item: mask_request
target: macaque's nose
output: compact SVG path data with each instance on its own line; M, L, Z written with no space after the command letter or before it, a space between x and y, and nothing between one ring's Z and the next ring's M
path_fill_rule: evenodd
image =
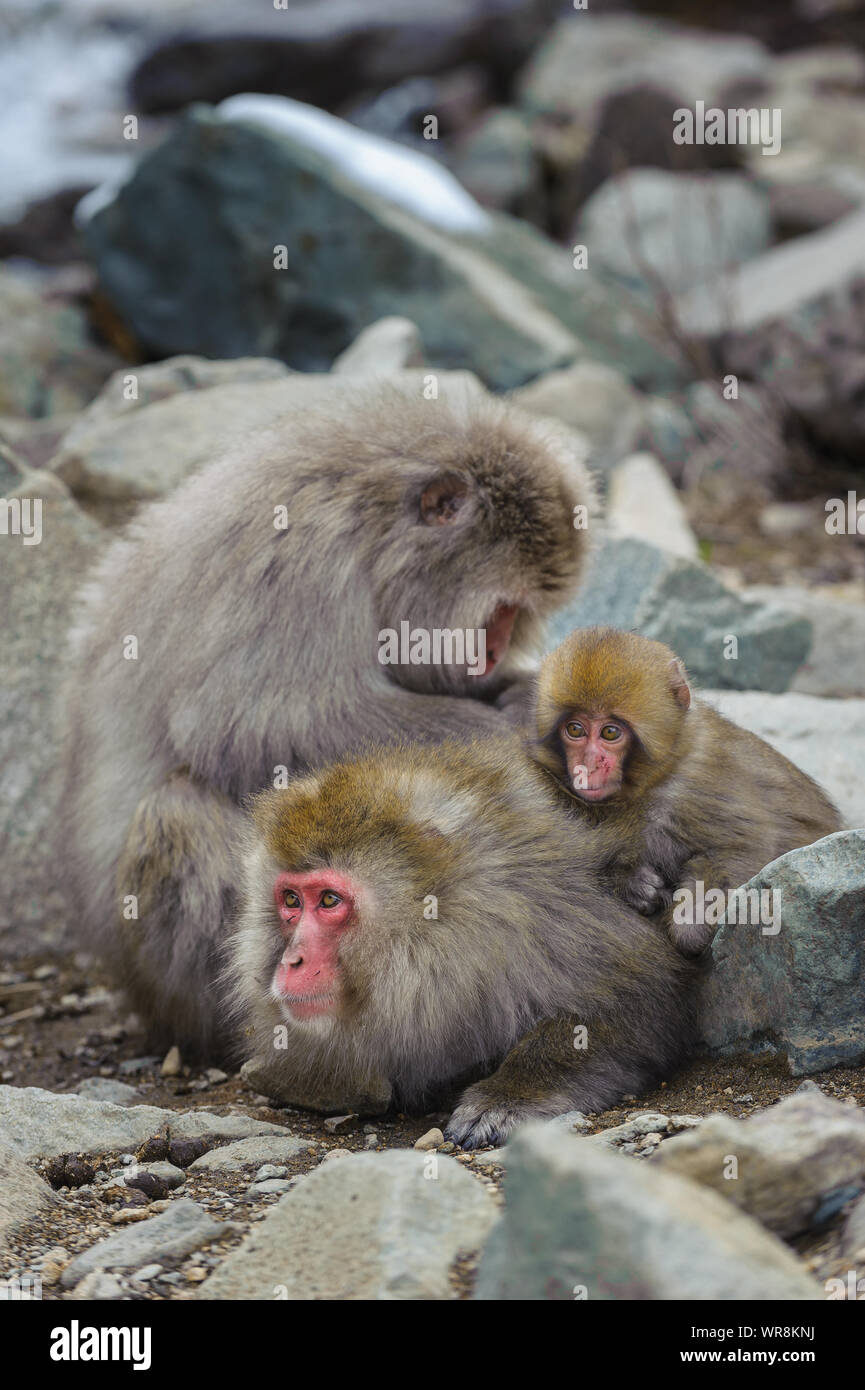
M283 964L294 969L301 967L304 963L304 956L300 950L295 950L289 955L283 957Z

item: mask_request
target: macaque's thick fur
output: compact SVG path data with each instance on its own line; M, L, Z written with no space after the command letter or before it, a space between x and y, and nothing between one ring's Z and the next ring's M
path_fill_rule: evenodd
M671 894L678 887L730 890L743 884L773 859L842 829L840 814L814 781L758 736L735 725L697 697L685 710L674 696L673 683L682 680L682 668L670 647L635 634L607 628L578 629L544 659L536 683L534 756L559 784L569 813L585 827L603 827L616 847L608 867L615 889L635 906L644 893L644 910L663 909L663 919L681 950L697 954L710 943L716 924L675 922ZM608 801L592 805L579 800L570 788L559 730L564 719L574 712L624 720L637 738L626 760L622 790Z
M586 547L586 532L574 526L574 508L595 505L592 483L566 435L492 400L420 400L400 388L368 385L339 404L296 413L204 468L165 499L144 508L110 549L84 595L63 698L68 725L59 843L72 920L81 942L106 958L158 1040L207 1053L224 1040L225 1023L213 1005L213 966L236 885L235 837L242 819L237 807L246 795L273 783L279 767L290 774L394 737L431 741L507 728L508 716L495 706L528 689L527 660L547 616L576 590ZM379 632L408 620L415 629L478 629L502 603L519 605L508 656L489 677L470 676L464 668L379 664ZM423 524L421 502L431 484L436 498L453 484L459 493L454 524ZM287 527L275 527L279 507L287 508ZM129 637L138 642L134 660L124 648Z
M256 1055L268 1059L285 1102L307 1094L311 1077L327 1091L363 1089L370 1077L386 1078L397 1105L425 1106L475 1076L453 1115L448 1133L467 1147L499 1141L522 1119L577 1109L599 1111L673 1070L689 1046L693 968L649 922L601 889L604 835L586 835L560 814L554 789L530 760L518 735L439 747L405 746L341 764L256 798L245 860L243 907L227 973ZM270 989L285 944L273 894L277 875L283 871L306 872L327 866L359 886L357 921L339 944L343 999L337 1017L324 1026L290 1021ZM573 1031L580 1024L588 1030L583 1050Z

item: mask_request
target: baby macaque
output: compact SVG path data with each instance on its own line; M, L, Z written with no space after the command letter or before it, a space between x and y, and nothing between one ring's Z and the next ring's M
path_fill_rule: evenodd
M690 921L686 896L673 903L673 891L684 889L701 902L700 889L736 889L775 858L841 829L840 815L816 783L760 738L742 729L693 696L682 664L668 647L635 634L607 628L577 629L544 660L537 680L534 757L558 782L573 817L586 827L603 827L616 847L606 870L616 893L645 914L660 910L676 944L685 953L698 954L711 942L718 920Z

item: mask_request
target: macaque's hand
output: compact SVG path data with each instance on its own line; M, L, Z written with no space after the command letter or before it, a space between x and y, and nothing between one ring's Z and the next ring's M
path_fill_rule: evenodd
M533 1117L534 1110L530 1103L518 1100L510 1102L503 1101L500 1095L486 1093L484 1083L480 1082L469 1088L463 1095L459 1104L451 1116L445 1130L445 1138L468 1150L504 1143L517 1125Z
M640 865L621 887L621 896L624 902L643 915L649 916L670 904L671 895L664 878L649 865Z

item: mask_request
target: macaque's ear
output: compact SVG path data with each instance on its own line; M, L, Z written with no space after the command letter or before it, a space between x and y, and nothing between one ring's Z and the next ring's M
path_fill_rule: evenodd
M457 520L469 494L468 484L456 475L448 473L439 476L427 484L421 496L419 509L422 522L430 526L439 526L451 524Z
M684 712L689 709L691 701L691 693L682 663L677 659L670 660L669 667L670 685L675 701Z

